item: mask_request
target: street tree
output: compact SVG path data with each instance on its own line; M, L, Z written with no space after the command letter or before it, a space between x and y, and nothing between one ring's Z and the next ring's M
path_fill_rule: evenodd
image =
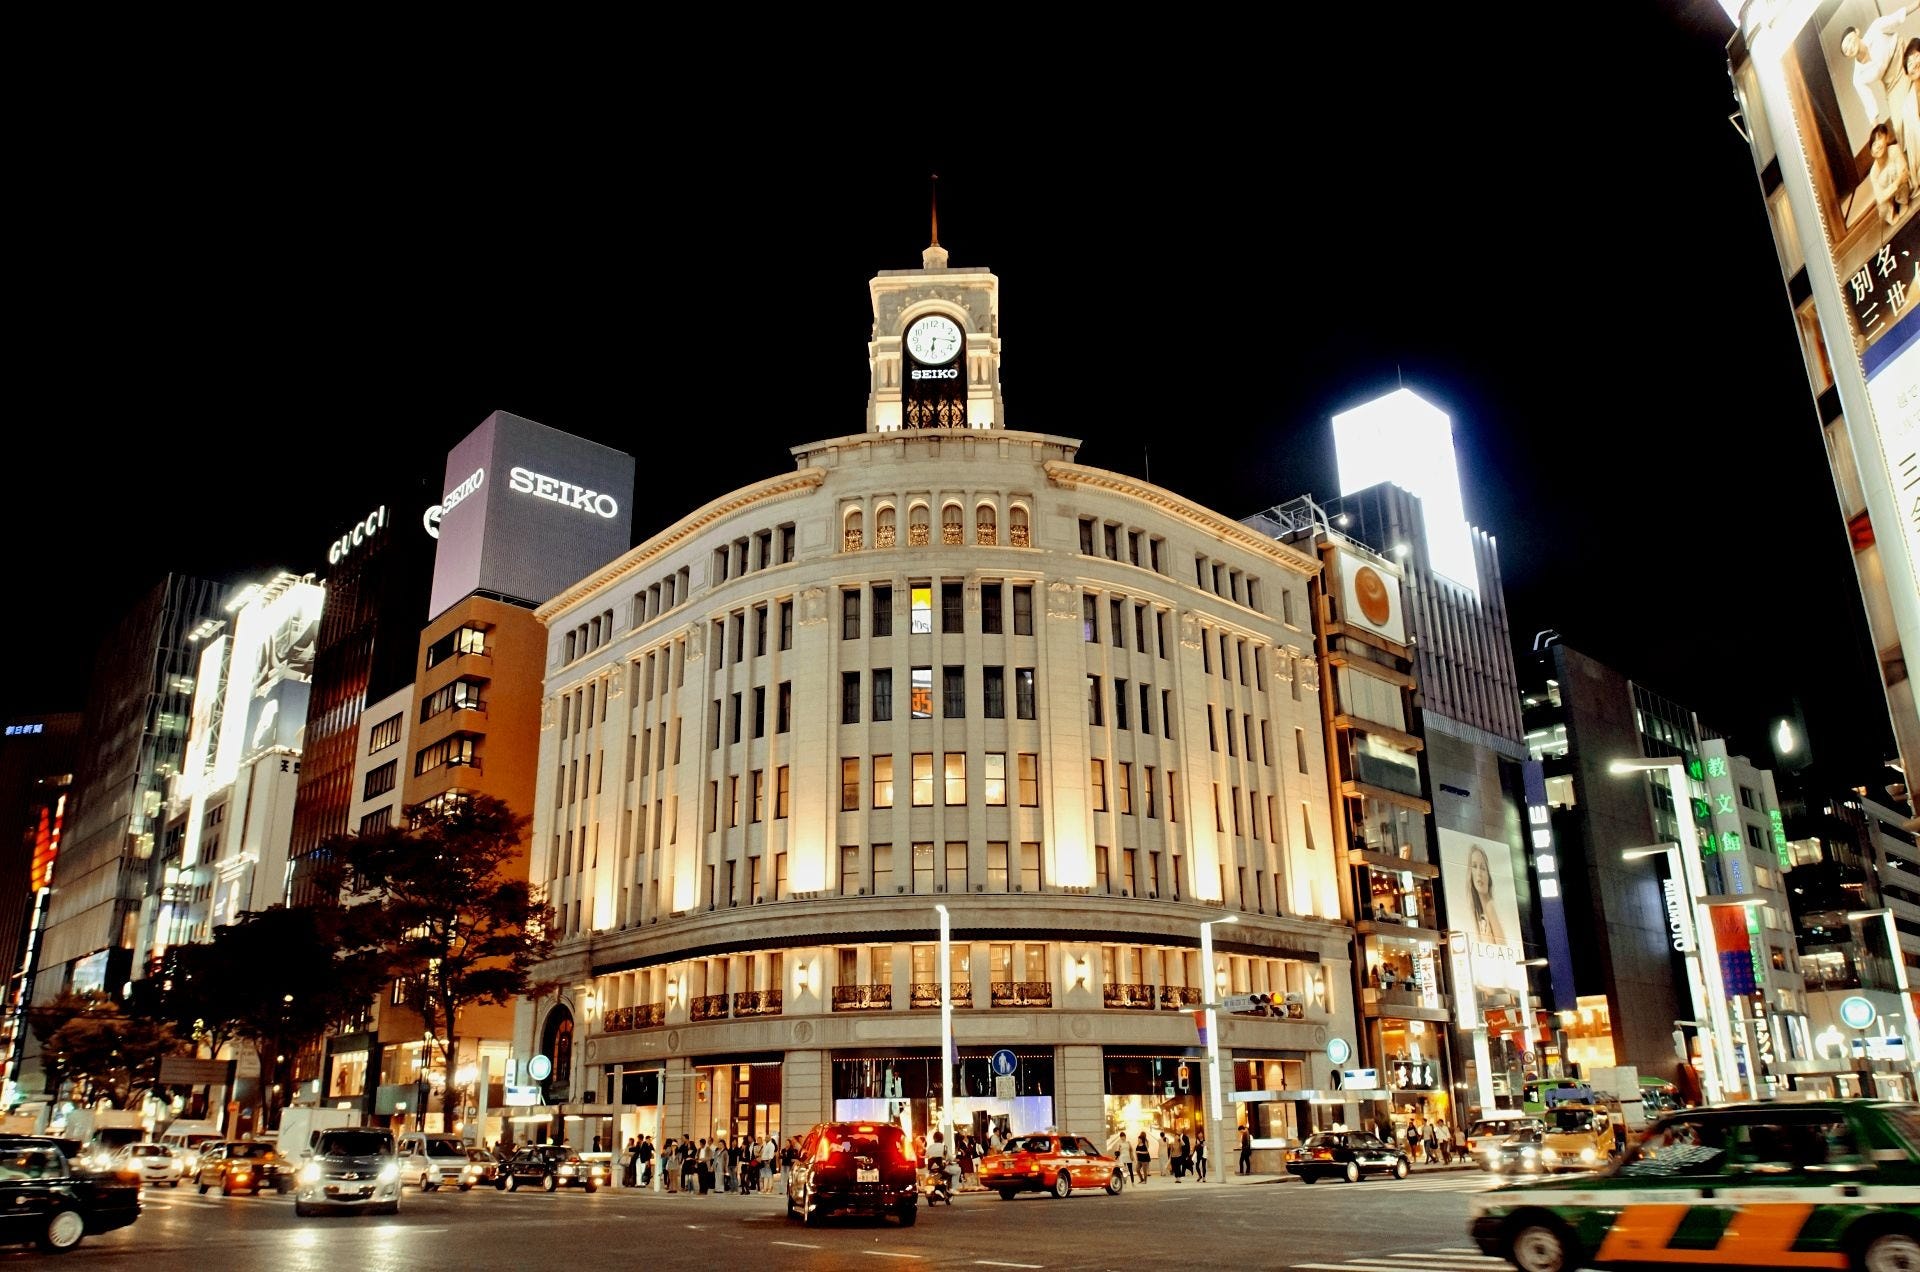
M104 1098L115 1108L130 1107L136 1094L158 1085L159 1060L186 1049L167 1023L128 1014L111 997L97 991L78 995L65 990L51 1002L31 1010L28 1022L42 1046L42 1061L50 1093L57 1095L64 1084L71 1084L76 1102L91 1103Z
M391 979L405 983L444 1062L443 1112L447 1128L455 1125L459 1094L455 1075L462 1010L483 1004L503 1005L518 997L546 990L533 979L533 969L551 953L551 911L525 878L524 849L528 820L496 797L477 795L406 809L408 824L330 841L331 872L348 900L347 943L369 954Z

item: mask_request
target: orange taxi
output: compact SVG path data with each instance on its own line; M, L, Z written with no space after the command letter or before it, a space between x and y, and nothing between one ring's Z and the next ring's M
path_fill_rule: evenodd
M1085 1137L1062 1133L1048 1132L1012 1137L1002 1152L984 1156L978 1167L978 1178L984 1187L998 1191L1003 1200L1011 1201L1021 1192L1051 1192L1055 1198L1067 1198L1077 1189L1100 1189L1111 1195L1119 1195L1125 1184L1124 1167Z

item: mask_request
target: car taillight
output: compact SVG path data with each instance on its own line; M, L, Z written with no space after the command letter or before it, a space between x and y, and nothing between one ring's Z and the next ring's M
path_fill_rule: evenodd
M903 1139L898 1146L900 1158L905 1164L916 1164L916 1158L910 1144Z

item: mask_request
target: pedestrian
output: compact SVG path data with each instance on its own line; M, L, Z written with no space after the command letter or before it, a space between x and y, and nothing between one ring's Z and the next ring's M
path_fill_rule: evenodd
M782 1193L787 1192L791 1173L799 1157L799 1137L790 1137L782 1149L780 1160L782 1171Z
M1172 1146L1170 1172L1175 1182L1181 1182L1185 1175L1190 1158L1191 1142L1189 1135L1183 1131L1177 1143Z
M1251 1162L1253 1147L1250 1127L1243 1127L1240 1134L1239 1157L1239 1174L1246 1175L1251 1173Z
M1425 1151L1427 1165L1437 1164L1439 1148L1439 1137L1434 1122L1430 1120L1426 1126Z
M630 1138L623 1153L621 1162L622 1184L626 1187L632 1187L636 1185L638 1164L638 1138Z
M709 1183L709 1171L708 1167L710 1151L706 1138L701 1138L698 1142L692 1161L694 1179L698 1195L706 1195Z
M638 1152L641 1169L640 1187L651 1187L654 1179L657 1150L650 1135L643 1135Z
M768 1135L760 1146L760 1177L761 1191L769 1193L774 1192L774 1181L777 1169L778 1147L775 1137Z
M1135 1145L1134 1154L1138 1172L1139 1182L1144 1183L1150 1176L1152 1153L1147 1132L1142 1130Z
M1196 1134L1193 1143L1193 1156L1192 1161L1197 1177L1198 1182L1205 1182L1207 1171L1207 1141L1205 1129L1201 1128Z
M662 1180L664 1191L671 1193L679 1191L680 1162L678 1141L669 1137L664 1143L661 1154L661 1164Z
M1115 1130L1107 1141L1105 1152L1116 1159L1116 1171L1123 1168L1130 1183L1137 1181L1134 1165L1134 1154L1123 1127Z
M1439 1144L1443 1165L1450 1165L1453 1157L1453 1127L1450 1121L1440 1126L1439 1139Z

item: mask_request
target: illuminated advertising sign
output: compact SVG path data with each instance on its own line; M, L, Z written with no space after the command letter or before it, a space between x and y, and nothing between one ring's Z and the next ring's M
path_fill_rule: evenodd
M1441 828L1438 833L1443 881L1450 926L1466 932L1469 979L1479 1016L1498 1011L1517 1013L1526 988L1522 934L1509 846L1503 843Z
M500 410L492 415L448 453L441 503L427 513L428 527L438 531L429 620L477 590L539 604L625 553L631 545L631 504L635 467L632 456Z
M1477 596L1478 575L1471 530L1465 514L1450 416L1409 390L1402 388L1332 418L1340 493L1345 495L1389 481L1420 497L1426 537L1427 559L1433 569Z
M66 796L61 795L53 808L41 808L34 837L34 844L30 873L30 891L36 894L52 884L57 858Z
M29 724L6 725L4 731L6 736L24 736L42 734L44 727L43 721Z
M1407 643L1400 578L1387 567L1368 561L1358 554L1339 548L1336 554L1341 599L1340 618L1347 626L1361 628L1402 646Z
M110 951L101 950L76 961L73 965L71 991L76 994L104 992Z
M244 757L272 748L297 750L306 712L320 618L324 603L324 587L288 576L283 576L241 607L235 618L213 766L214 785L231 783Z
M373 535L386 527L388 518L387 506L383 505L369 514L330 545L328 555L329 564L336 564Z
M1920 317L1908 317L1899 323L1892 335L1863 356L1869 399L1879 434L1880 458L1893 491L1899 520L1898 533L1906 548L1911 595L1920 595Z

